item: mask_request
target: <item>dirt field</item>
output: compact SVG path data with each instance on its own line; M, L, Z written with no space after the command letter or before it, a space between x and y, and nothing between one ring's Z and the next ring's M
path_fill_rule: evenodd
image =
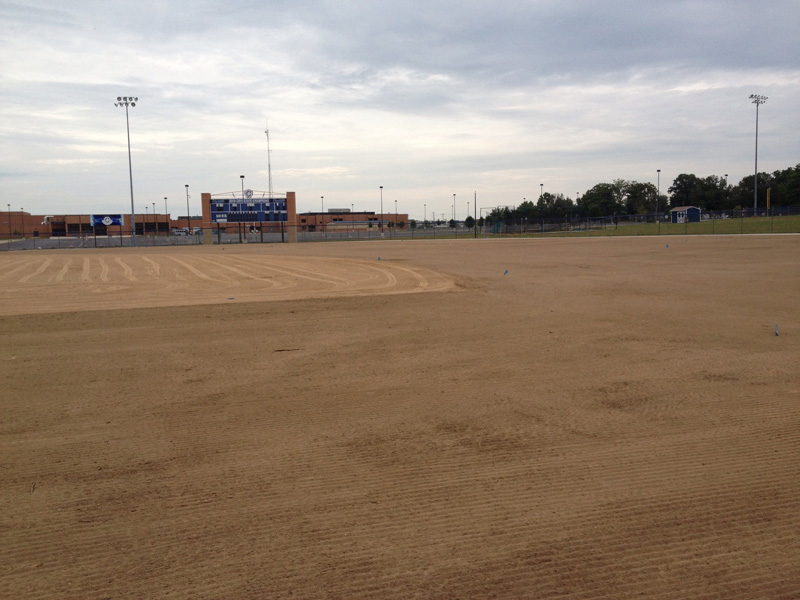
M150 249L0 252L0 461L0 598L55 598L799 598L800 580L800 236L690 237L382 242Z

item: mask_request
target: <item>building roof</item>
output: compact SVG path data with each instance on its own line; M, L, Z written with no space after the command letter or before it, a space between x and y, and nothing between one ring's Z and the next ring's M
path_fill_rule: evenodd
M670 212L681 211L687 211L685 210L691 209L700 210L700 208L695 206L682 206L680 207L675 207L670 210Z

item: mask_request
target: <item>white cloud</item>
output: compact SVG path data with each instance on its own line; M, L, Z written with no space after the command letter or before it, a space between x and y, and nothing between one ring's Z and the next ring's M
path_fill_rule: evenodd
M154 1L112 3L82 0L66 4L40 1L0 5L2 68L0 75L0 150L5 158L0 190L36 212L124 211L129 200L125 112L112 105L117 95L139 95L140 103L130 113L134 184L142 200L182 195L187 182L194 193L238 188L242 172L252 188L267 188L265 120L270 119L274 189L297 191L300 209L313 210L320 195L342 204L373 205L380 184L402 197L407 212L421 212L423 204L445 206L452 193L490 197L496 204L514 204L538 194L538 185L573 196L599 182L619 178L647 180L661 167L663 189L679 172L730 173L734 182L750 173L754 112L746 96L755 92L771 97L761 112L760 162L767 171L798 163L800 73L799 11L791 0L770 3L695 1L575 3L494 1L458 2L272 0L263 2L205 0L184 8ZM769 35L758 35L754 22L769 24Z

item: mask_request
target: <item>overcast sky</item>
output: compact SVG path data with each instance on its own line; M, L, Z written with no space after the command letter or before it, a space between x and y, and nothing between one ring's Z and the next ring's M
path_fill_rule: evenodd
M130 212L125 110L114 105L117 96L138 96L139 102L130 111L133 182L137 213L154 202L161 213L166 195L172 216L186 213L185 183L190 185L192 214L200 214L200 192L220 193L240 190L242 173L247 189L268 190L268 157L265 124L269 120L273 190L297 192L299 212L337 207L378 211L382 184L385 212L409 212L412 218L450 213L455 192L457 217L463 220L476 192L479 207L520 204L524 198L536 200L541 189L574 198L596 184L620 178L658 183L663 194L679 173L728 175L732 184L753 173L756 109L747 96L758 93L770 97L759 110L759 171L783 169L800 163L800 1L696 1L314 0L208 0L183 3L154 0L123 2L87 0L0 2L0 207L40 214Z

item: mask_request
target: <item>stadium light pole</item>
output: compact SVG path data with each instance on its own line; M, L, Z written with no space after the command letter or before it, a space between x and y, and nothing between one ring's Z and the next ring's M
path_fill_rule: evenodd
M24 208L22 207L20 208L21 214L21 222L22 236L23 242L25 237L24 220Z
M755 142L755 163L754 186L754 216L757 209L757 191L758 187L757 182L758 171L757 167L758 145L758 122L759 106L765 103L768 97L761 95L751 94L749 97L756 106L756 119Z
M395 229L397 228L398 220L398 207L397 202L398 202L395 198L395 223L394 227Z
M454 192L453 197L453 202L452 206L453 218L454 224L455 222L455 213L456 199L456 195Z
M168 225L169 223L169 218L168 205L168 201L167 197L164 197L165 209L165 213L167 220ZM169 226L167 229L169 234Z
M135 217L134 198L132 178L132 170L131 151L130 140L129 117L129 107L135 107L139 97L117 97L117 101L115 102L115 106L125 108L127 137L128 148L129 166L130 195L131 197L131 235L132 245L135 246Z
M157 233L157 222L156 217L155 202L152 202L153 211L154 229L154 237Z
M321 216L320 216L322 225L323 237L325 232L324 209L324 196L321 196Z
M190 213L189 204L189 185L185 184L186 195L187 217L187 226L188 234L192 234L191 227Z
M245 177L244 175L240 175L241 183L242 199L244 199L244 181Z
M145 208L146 214L145 219L143 223L143 236L146 236L146 230L146 225L148 221L149 206L145 204ZM145 244L146 242L146 237L145 238Z
M380 230L382 235L383 233L383 187L381 184L380 189L380 209L381 213L380 218Z
M540 183L540 201L543 197L543 183Z
M8 212L8 225L9 235L7 249L10 250L10 244L12 236L11 214L10 203L7 204Z
M660 177L661 169L657 169L657 186L656 207L656 215L658 212L658 205L660 194Z

